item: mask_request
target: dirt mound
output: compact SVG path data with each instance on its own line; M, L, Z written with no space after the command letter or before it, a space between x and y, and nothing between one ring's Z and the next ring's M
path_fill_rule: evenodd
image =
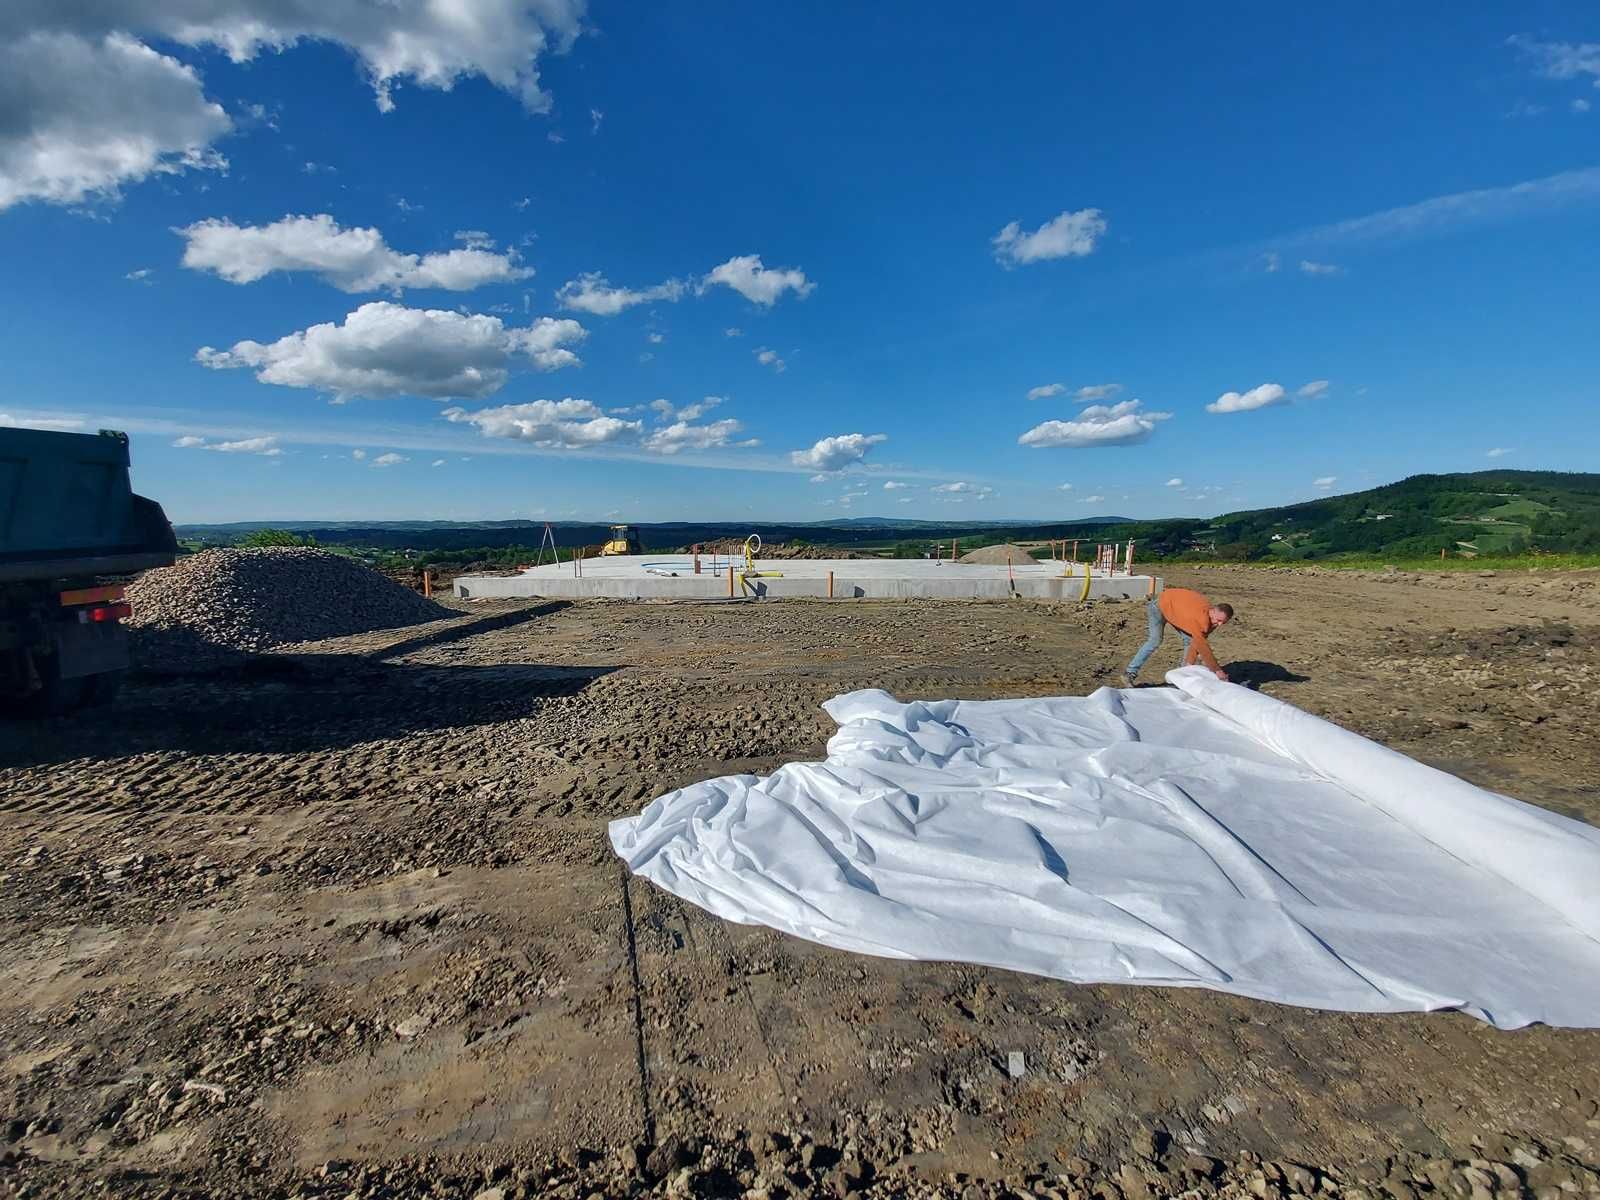
M211 549L178 561L174 566L147 572L128 587L135 656L141 666L160 670L215 666L281 645L422 623L452 614L445 609L347 557L312 548Z
M1029 552L1021 547L1008 543L1002 543L971 551L959 557L957 562L981 565L1005 565L1009 562L1016 564L1025 564L1031 561Z

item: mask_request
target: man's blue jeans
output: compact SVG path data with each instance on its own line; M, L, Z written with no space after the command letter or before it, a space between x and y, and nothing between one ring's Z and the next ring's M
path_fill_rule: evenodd
M1134 679L1147 661L1158 649L1168 624L1162 612L1157 598L1152 598L1147 606L1149 633L1147 640L1136 653L1127 668L1126 673L1130 680ZM1187 656L1191 639L1189 634L1180 631L1184 649L1184 660Z

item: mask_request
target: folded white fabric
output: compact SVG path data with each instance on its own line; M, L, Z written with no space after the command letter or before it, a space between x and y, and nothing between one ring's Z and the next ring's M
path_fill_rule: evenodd
M1600 830L1455 779L1284 703L1187 667L1168 674L1172 689L1100 690L1089 696L1008 701L899 703L882 690L850 692L823 706L839 724L825 762L788 764L764 779L746 774L705 781L657 798L637 817L611 823L611 844L633 872L727 920L768 926L834 947L890 957L981 963L1073 981L1199 986L1303 1006L1375 1012L1457 1008L1507 1029L1530 1023L1600 1027Z

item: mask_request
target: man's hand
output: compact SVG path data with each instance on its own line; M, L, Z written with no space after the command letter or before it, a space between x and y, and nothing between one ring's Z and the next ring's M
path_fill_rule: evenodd
M1229 682L1229 676L1225 671L1219 668L1213 672L1218 680L1224 682Z

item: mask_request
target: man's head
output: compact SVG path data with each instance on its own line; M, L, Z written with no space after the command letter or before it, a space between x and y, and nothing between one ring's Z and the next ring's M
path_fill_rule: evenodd
M1209 614L1211 623L1214 628L1220 627L1228 623L1234 617L1234 609L1230 604L1221 603L1210 606Z

